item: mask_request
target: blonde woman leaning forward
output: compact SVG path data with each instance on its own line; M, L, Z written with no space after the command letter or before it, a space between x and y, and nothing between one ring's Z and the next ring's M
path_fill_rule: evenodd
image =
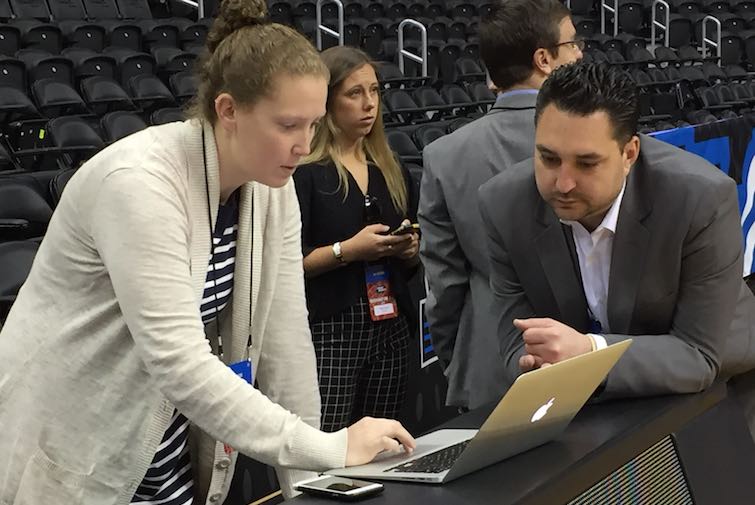
M369 57L357 48L335 47L323 52L322 57L330 72L327 113L316 133L312 151L294 177L302 213L302 238L307 297L313 340L317 357L322 405L322 426L325 431L337 431L362 416L396 417L402 406L406 391L409 333L407 318L413 311L408 299L407 280L417 263L418 237L416 232L394 237L386 233L403 223L416 220L417 193L406 171L399 164L387 143L381 119L379 83Z
M315 124L325 112L328 72L309 43L291 29L264 21L265 5L261 0L226 0L210 33L198 76L200 87L193 120L150 128L117 142L89 160L71 180L53 217L30 274L0 335L0 504L125 505L129 503L222 503L229 487L238 451L277 467L285 494L291 495L291 482L303 475L281 469L319 470L368 462L380 451L414 446L413 438L395 421L368 418L332 435L319 431L320 409L314 353L308 328L303 283L299 209L291 177L300 158L308 153Z

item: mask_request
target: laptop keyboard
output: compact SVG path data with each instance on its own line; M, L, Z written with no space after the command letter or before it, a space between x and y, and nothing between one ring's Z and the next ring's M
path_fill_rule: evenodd
M471 440L470 439L424 456L420 458L389 468L383 471L384 473L391 472L435 473L439 473L444 471L449 470Z

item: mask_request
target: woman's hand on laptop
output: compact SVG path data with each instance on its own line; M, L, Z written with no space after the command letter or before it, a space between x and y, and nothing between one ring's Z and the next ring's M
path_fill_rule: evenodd
M416 446L415 440L398 421L386 419L380 419L365 417L348 427L348 442L346 462L346 466L355 466L368 463L373 460L375 456L384 451L399 452L402 446L407 453L411 453Z

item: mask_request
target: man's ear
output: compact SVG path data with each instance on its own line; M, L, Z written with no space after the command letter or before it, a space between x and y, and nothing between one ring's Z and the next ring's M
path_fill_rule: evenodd
M541 73L545 77L549 76L554 69L553 66L554 57L546 48L538 48L533 55L533 69Z
M640 153L640 141L638 135L633 135L631 139L625 144L623 150L624 166L624 170L625 176L629 174L633 165L634 165L638 158Z

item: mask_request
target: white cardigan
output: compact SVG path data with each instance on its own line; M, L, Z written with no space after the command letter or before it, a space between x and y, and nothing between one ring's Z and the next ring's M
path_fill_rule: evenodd
M300 241L300 213L292 181L280 190L249 182L242 189L232 305L219 318L227 364L244 358L249 328L254 339L250 351L259 390L247 385L213 354L215 329L205 335L199 312L210 251L210 231L199 121L189 121L150 128L113 144L83 165L67 186L27 279L0 335L0 505L74 504L85 505L127 505L142 479L169 422L174 406L194 423L191 439L199 502L222 503L231 484L236 452L228 459L219 440L256 459L276 467L285 495L291 495L291 483L302 476L281 468L320 470L345 465L347 430L327 434L319 431L320 403L314 354L307 322ZM219 199L218 161L212 128L204 127L212 220L216 218Z

